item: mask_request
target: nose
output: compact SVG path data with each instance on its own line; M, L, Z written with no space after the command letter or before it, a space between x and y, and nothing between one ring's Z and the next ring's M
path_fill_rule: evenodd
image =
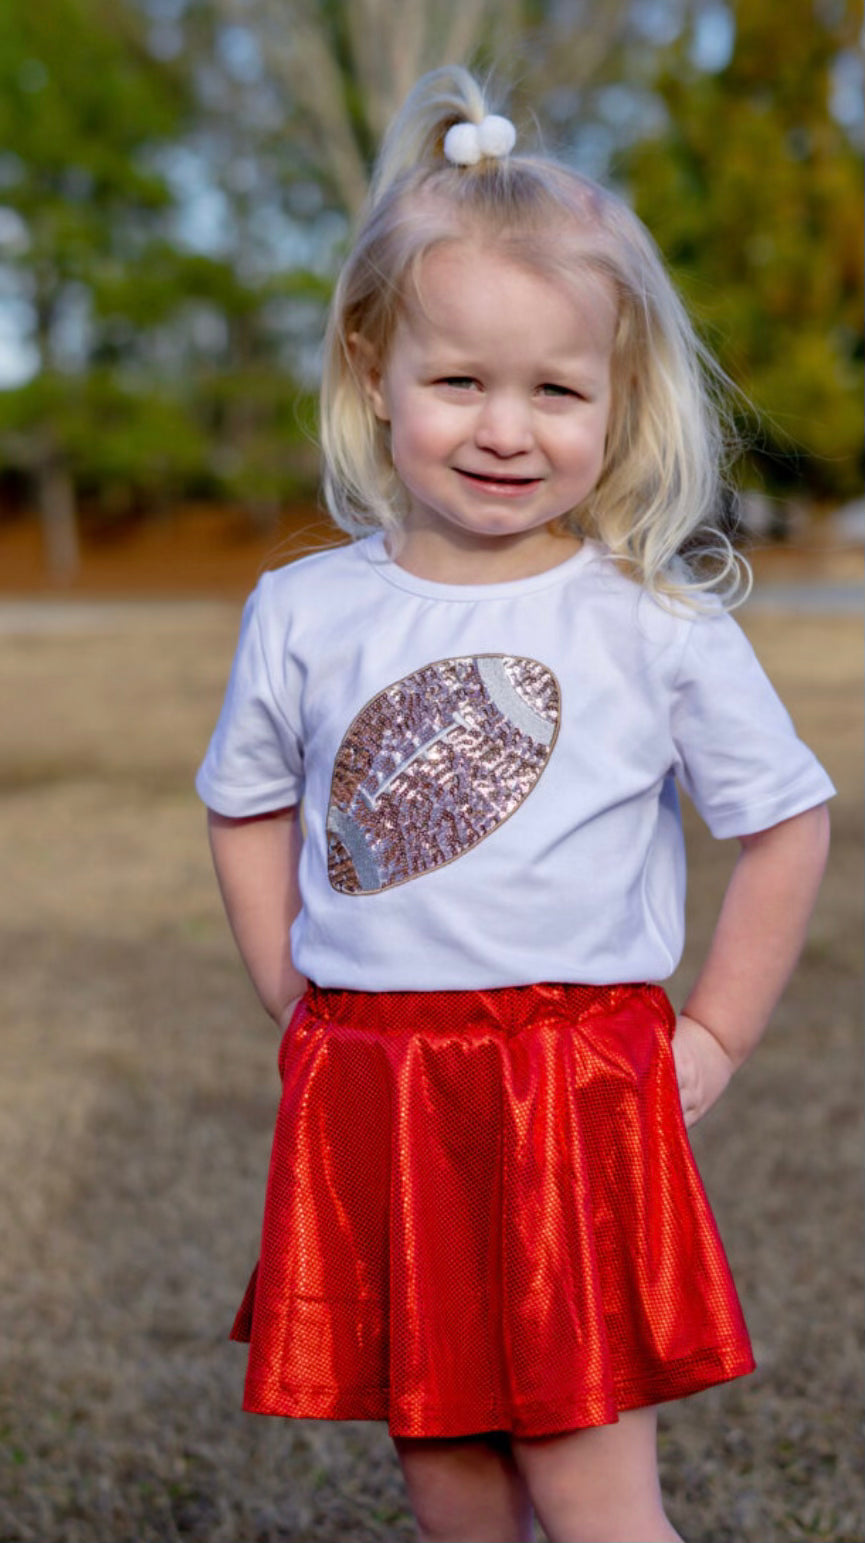
M533 445L533 434L530 405L522 397L512 393L490 391L483 398L475 424L475 439L477 446L502 458L512 457L527 452Z

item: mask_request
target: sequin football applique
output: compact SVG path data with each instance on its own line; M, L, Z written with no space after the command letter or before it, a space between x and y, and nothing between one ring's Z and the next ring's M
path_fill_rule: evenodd
M491 654L447 659L431 663L392 684L367 703L350 725L336 755L327 820L329 881L337 892L352 895L377 893L427 874L465 855L515 813L535 787L548 762L558 734L561 708L559 684L550 669L533 659Z

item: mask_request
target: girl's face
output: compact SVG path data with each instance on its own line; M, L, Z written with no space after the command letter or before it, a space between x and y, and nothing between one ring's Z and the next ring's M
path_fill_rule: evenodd
M398 555L404 564L427 577L460 582L527 575L557 564L579 544L549 529L549 523L578 506L597 484L602 468L611 397L610 366L616 320L614 291L603 279L588 272L571 288L521 266L479 241L467 240L433 250L421 263L420 292L405 308L384 363L377 362L361 339L355 344L376 416L390 425L392 462L411 500Z

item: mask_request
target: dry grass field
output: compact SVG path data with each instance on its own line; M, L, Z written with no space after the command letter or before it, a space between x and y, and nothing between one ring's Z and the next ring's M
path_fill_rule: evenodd
M239 616L236 602L200 600L16 609L0 606L2 957L0 1180L3 1192L0 1537L3 1543L367 1543L414 1538L387 1432L381 1425L275 1422L239 1412L244 1353L225 1336L254 1259L276 1092L275 1037L240 973L220 910L191 779L217 712ZM831 867L802 965L762 1048L694 1138L745 1304L760 1366L755 1376L664 1409L662 1463L672 1517L690 1543L853 1543L865 1535L861 1502L860 972L861 900L861 625L855 616L752 611L743 620L803 732L838 783ZM677 1000L703 946L733 851L691 823L690 944L673 999Z

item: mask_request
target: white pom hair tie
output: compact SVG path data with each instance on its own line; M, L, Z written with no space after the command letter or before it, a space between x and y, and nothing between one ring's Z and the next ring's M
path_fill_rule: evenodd
M477 164L483 157L502 158L509 154L516 142L516 130L509 119L498 115L488 115L478 124L466 121L455 124L445 134L443 148L445 157L453 164L464 166Z

